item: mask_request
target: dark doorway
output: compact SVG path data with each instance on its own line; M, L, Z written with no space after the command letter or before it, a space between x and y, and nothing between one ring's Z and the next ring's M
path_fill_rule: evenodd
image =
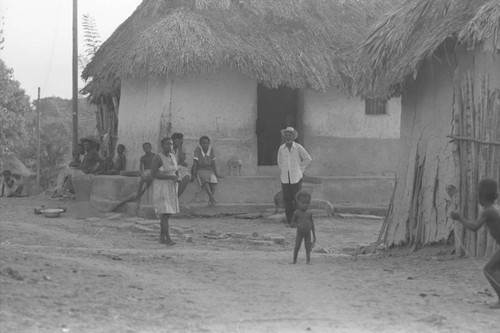
M258 153L258 165L277 165L277 152L281 143L281 135L280 130L288 126L293 126L295 129L297 124L298 102L299 98L298 90L285 87L280 87L276 89L270 89L259 84L257 90L257 131Z

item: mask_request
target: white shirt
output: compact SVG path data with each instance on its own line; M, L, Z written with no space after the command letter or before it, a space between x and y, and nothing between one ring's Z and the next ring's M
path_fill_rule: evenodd
M281 145L279 149L277 158L278 162L278 165L281 170L281 183L286 184L294 184L299 182L302 178L305 168L309 165L312 160L311 156L307 152L304 147L294 141L290 150L286 147L286 143Z

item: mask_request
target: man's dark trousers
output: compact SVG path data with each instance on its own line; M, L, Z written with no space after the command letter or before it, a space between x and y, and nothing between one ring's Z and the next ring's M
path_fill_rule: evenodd
M290 184L286 184L282 183L282 189L285 207L285 211L287 223L290 225L293 214L297 207L295 199L296 194L301 190L302 178L298 183Z

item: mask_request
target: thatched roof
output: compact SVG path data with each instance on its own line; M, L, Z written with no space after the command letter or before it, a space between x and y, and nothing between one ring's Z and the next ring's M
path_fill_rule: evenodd
M448 39L456 45L465 45L471 48L477 47L481 44L494 52L500 52L500 0L406 0L402 5L393 10L372 28L362 44L359 68L361 76L356 80L360 95L386 98L400 93L405 81L411 77L417 75L419 68L423 61L432 57L436 50Z
M83 91L95 98L102 94L117 93L121 78L128 77L166 76L171 77L195 75L230 68L251 76L269 87L284 85L295 88L309 88L320 91L336 85L351 92L354 73L354 52L369 26L385 12L400 0L154 0L144 0L130 17L119 26L109 39L105 41L83 72L82 77L91 81Z
M1 156L0 161L0 172L4 171L5 170L9 170L14 174L18 174L27 177L33 175L34 173L23 164L14 154L10 153L11 154L6 154Z

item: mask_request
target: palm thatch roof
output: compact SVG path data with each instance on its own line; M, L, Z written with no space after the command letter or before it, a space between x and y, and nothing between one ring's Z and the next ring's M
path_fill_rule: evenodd
M33 175L34 173L23 164L14 154L10 153L11 154L6 154L1 156L0 161L0 172L4 171L5 170L9 170L14 174L18 174L27 177Z
M500 0L406 0L402 5L390 12L370 30L361 47L359 61L360 75L355 81L361 95L374 97L387 98L400 93L405 82L410 76L416 76L419 68L423 61L432 57L438 48L447 40L453 42L455 46L462 45L473 48L483 45L494 52L500 52Z
M371 25L386 11L401 0L144 0L130 17L119 26L109 39L104 42L82 73L83 79L90 80L82 92L91 94L94 99L103 94L118 94L120 78L160 76L174 77L195 75L230 68L251 76L269 87L284 85L294 88L309 88L319 91L335 86L351 92L355 69L353 55L363 36Z

